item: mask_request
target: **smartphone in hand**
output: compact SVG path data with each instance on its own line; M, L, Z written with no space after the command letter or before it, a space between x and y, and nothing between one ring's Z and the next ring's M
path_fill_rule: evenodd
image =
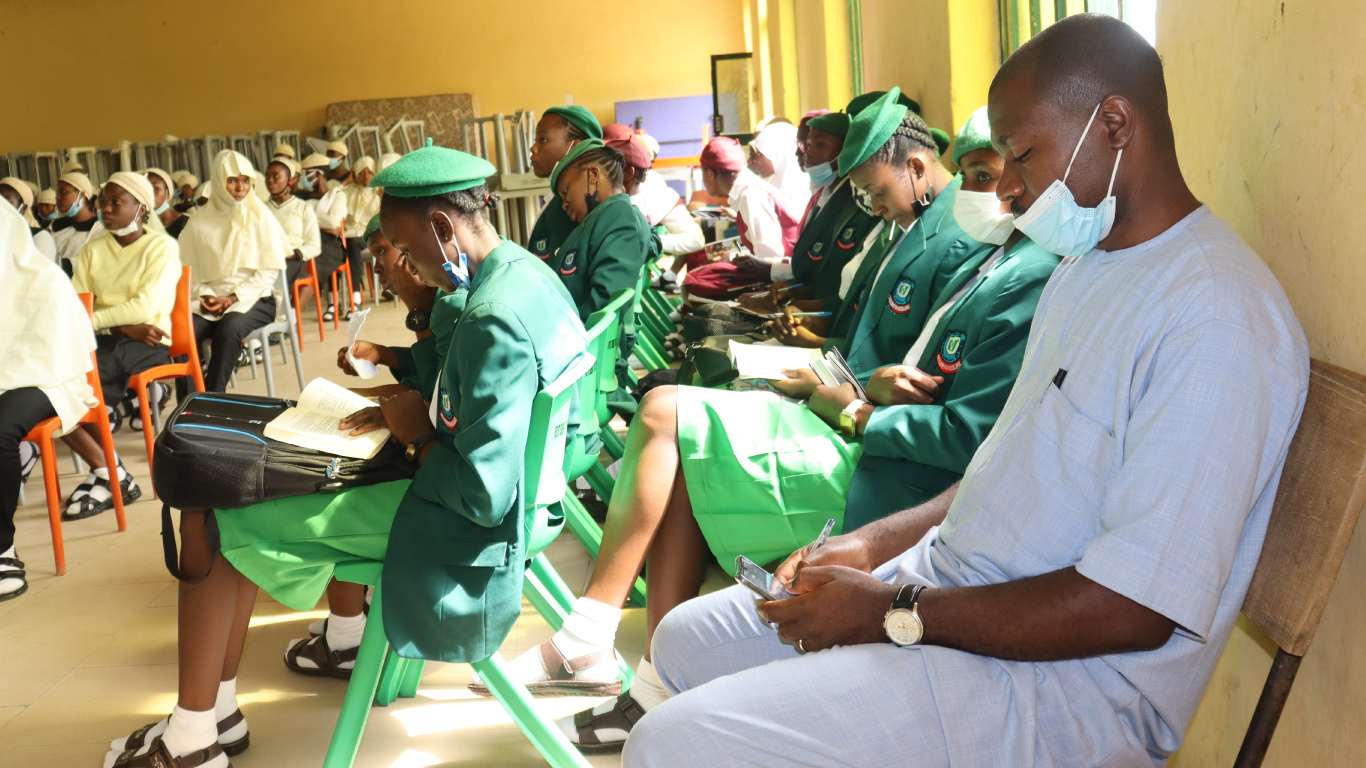
M736 561L736 581L744 585L765 601L786 599L796 596L785 588L783 584L774 581L773 575L744 556L737 556Z

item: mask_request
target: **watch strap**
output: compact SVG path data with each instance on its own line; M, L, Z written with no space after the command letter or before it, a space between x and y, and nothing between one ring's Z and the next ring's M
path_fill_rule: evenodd
M410 462L415 463L420 450L428 443L439 439L439 434L434 431L421 437L417 438L409 443L405 452L406 456Z
M913 610L916 606L921 592L925 588L924 585L902 585L892 603L892 609L901 608L909 610Z

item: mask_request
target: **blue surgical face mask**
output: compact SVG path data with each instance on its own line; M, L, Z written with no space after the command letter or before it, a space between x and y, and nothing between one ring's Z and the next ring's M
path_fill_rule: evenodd
M341 157L331 157L328 159L329 165L329 169L336 169L340 165L341 161Z
M470 286L468 260L465 252L459 251L459 263L450 262L448 256L441 266L453 283L455 290L466 289ZM433 224L431 224L433 234L437 241L438 247L445 255L445 248ZM459 248L458 240L455 247ZM449 226L449 217L447 220Z
M80 211L84 195L79 193L76 200L75 200L70 208L62 212L62 215L68 217L75 217L79 211Z
M169 198L153 211L154 214L159 215L169 210L170 206L170 202Z
M834 183L838 176L837 172L833 169L831 161L807 167L806 171L812 183L822 186L827 187Z
M304 191L312 191L315 185L311 177L312 173L305 173L299 176L297 186Z
M42 218L48 220L54 220L58 218L60 214L55 209L51 212L43 215Z
M1084 208L1078 205L1066 182L1067 177L1099 109L1098 104L1086 126L1070 160L1063 179L1054 181L1026 213L1015 219L1015 227L1043 249L1062 257L1079 257L1091 251L1108 236L1114 223L1116 200L1112 193L1122 150L1117 155L1106 196L1097 208Z

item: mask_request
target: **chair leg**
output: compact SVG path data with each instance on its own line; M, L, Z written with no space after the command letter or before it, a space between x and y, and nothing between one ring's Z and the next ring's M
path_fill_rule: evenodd
M1290 692L1302 658L1278 649L1234 764L1234 768L1260 768Z
M353 765L379 681L385 657L389 648L382 624L382 589L377 585L352 676L347 688L334 732L324 764L324 768L349 768Z
M143 433L147 456L149 473L153 463L153 455L155 435L151 418L151 410L149 406L148 397L150 388L149 383L143 383L134 387L138 395L140 415L143 423ZM155 486L153 486L154 498L156 498Z
M251 349L250 339L243 342L246 349L252 374L252 379L255 380L258 378L258 370L254 350ZM263 351L263 357L267 356Z
M60 488L57 481L57 464L55 454L55 444L53 440L47 439L40 443L41 461L44 477L44 484L53 544L54 558L57 576L66 575L66 564L60 514Z
M497 653L488 659L471 664L479 677L534 746L553 768L591 768L589 764L557 726L537 712L532 699L524 687L513 683L509 676L506 664Z
M334 310L333 324L336 331L339 327L340 303L337 301L338 275L341 270L339 268L333 271L330 278L331 282L331 299Z
M607 470L600 463L596 463L583 475L589 485L604 503L610 503L615 487L615 480Z
M302 341L302 308L299 302L299 286L296 282L291 291L293 300L291 305L295 312L294 320L295 332L300 338L300 348L302 349L304 345Z
M263 335L261 341L264 348L263 355L263 365L268 397L275 397L275 390L273 378L273 371L271 357L268 350L269 348L268 338ZM253 373L255 370L255 365L253 361Z
M406 669L407 660L400 658L390 646L386 656L377 687L375 697L375 704L382 707L388 706L398 697L400 688Z
M106 412L100 411L97 417L97 425L107 466L109 470L112 490L118 491L119 485L117 470L118 459L113 440L112 432ZM118 531L123 532L127 530L126 515L121 491L112 493ZM146 399L145 394L142 399L145 404ZM144 429L148 426L144 423Z
M293 334L289 334L289 342L294 352L293 359L301 393L305 386L305 377L302 362L302 347L297 338Z
M425 661L418 659L410 659L406 661L404 677L399 689L399 696L405 698L411 698L415 697L425 665Z
M604 424L599 433L606 449L613 458L615 460L621 459L624 454L624 443L621 438L609 424Z

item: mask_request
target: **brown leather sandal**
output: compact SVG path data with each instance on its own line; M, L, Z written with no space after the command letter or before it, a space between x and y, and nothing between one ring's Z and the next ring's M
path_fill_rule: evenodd
M147 734L162 721L141 727L128 736L124 743L123 752L136 751L142 748L147 742ZM230 757L234 757L244 752L249 746L249 731L238 740L227 743L219 742L224 752ZM230 715L217 723L217 731L220 737L245 719L243 714L239 708Z
M159 736L153 739L147 752L137 756L134 749L123 751L113 764L113 768L196 768L207 763L225 752L219 744L215 743L205 748L177 758L172 757Z
M525 684L528 691L532 696L548 697L553 696L614 696L623 692L620 679L609 681L578 681L574 679L575 673L607 662L615 662L617 658L614 648L567 660L554 645L551 639L538 646L540 658L549 680ZM479 696L492 697L486 685L474 681L467 689Z
M346 680L351 678L354 669L340 667L342 663L356 661L359 647L338 651L330 650L324 634L310 639L298 641L287 650L284 661L287 667L296 672L307 675L331 677ZM317 668L303 667L297 661L301 658L308 659L315 664Z
M629 733L633 727L646 714L642 706L627 692L620 695L612 709L600 715L595 715L592 708L576 713L574 720L578 738L577 745L580 751L586 754L600 754L620 752L626 741L601 742L596 735L598 730L609 729L618 729Z

